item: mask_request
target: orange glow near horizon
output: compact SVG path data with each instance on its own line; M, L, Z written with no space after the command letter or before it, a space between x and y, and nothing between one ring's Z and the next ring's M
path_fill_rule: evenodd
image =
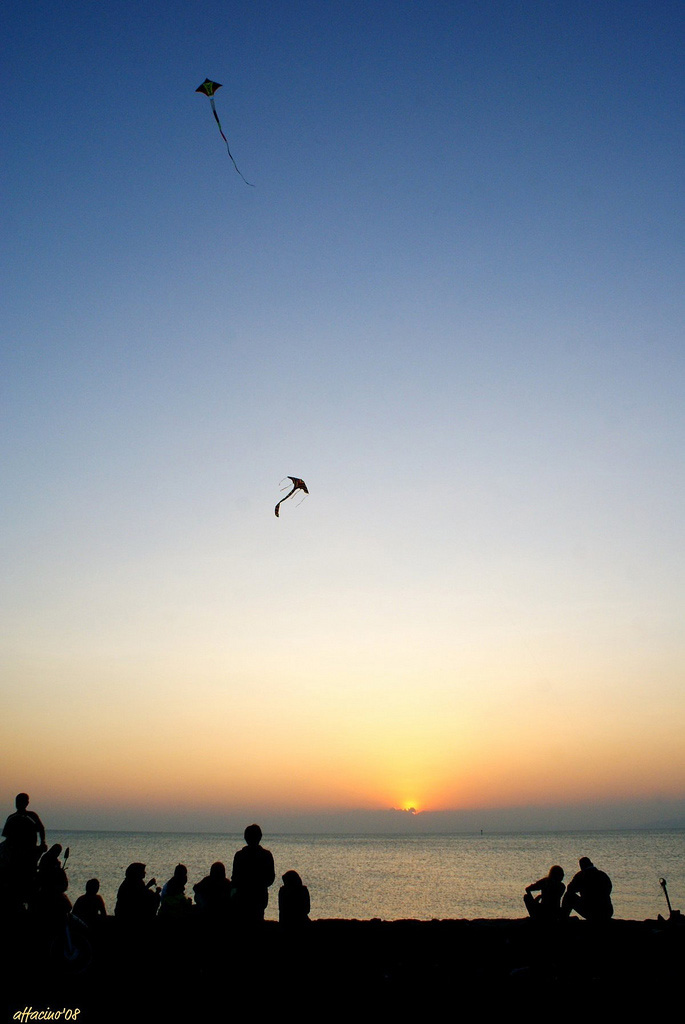
M209 730L201 747L191 732L171 734L162 727L156 737L129 735L125 748L103 735L76 743L77 735L51 735L48 726L35 727L31 749L16 737L7 739L3 754L16 790L39 791L60 800L118 805L213 808L238 804L297 812L358 808L370 810L394 807L417 812L550 804L555 802L679 794L685 780L680 738L676 727L662 732L657 750L629 735L580 746L562 732L547 746L517 745L513 734L508 740L491 729L477 745L474 739L462 753L415 740L410 750L402 746L403 736L397 737L397 755L387 733L381 749L337 740L331 731L325 743L302 743L295 752L277 744L275 733L257 755L248 744L223 743ZM35 749L42 750L43 766L36 766Z
M426 657L413 665L400 645L394 674L387 665L345 677L335 658L319 660L316 670L279 676L273 651L251 666L248 686L217 678L214 668L202 676L200 663L189 686L189 654L174 667L169 660L140 664L132 681L128 663L79 667L67 659L48 670L44 655L38 656L32 673L18 666L15 674L26 681L7 696L2 754L5 778L15 791L42 792L62 801L134 806L211 808L238 806L300 812L342 809L465 810L684 793L685 771L680 725L683 697L667 678L660 704L619 672L606 676L602 688L593 674L571 676L564 656L558 660L555 685L527 682L523 669L502 671L495 655L487 672L469 658L448 673L440 656L432 667ZM30 702L30 744L23 728L25 701ZM245 651L234 659L241 667L249 662Z

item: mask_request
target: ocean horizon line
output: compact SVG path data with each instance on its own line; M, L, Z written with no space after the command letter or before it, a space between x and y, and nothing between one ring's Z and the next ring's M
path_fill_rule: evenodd
M569 835L593 832L609 833L632 832L662 832L685 831L685 825L632 825L605 827L596 825L568 828L563 827L507 829L475 829L435 831L409 830L403 832L397 831L380 831L375 832L348 830L325 831L297 830L269 830L270 837L312 836L338 838L346 836L354 837L391 839L396 838L464 836L509 836L524 835L529 836L562 834ZM244 830L196 829L180 828L176 829L102 828L77 828L57 825L49 827L51 832L66 832L74 834L151 835L223 836L228 837L242 836Z

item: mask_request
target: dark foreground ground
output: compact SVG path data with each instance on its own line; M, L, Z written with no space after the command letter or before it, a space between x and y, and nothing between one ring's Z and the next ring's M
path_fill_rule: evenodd
M149 930L126 932L111 918L90 940L92 955L79 960L78 946L67 950L59 937L52 945L26 921L4 929L5 1020L77 1020L84 1024L105 1022L226 1021L237 1016L260 1021L269 1017L367 1020L389 1014L426 1020L426 1015L476 1013L488 1019L495 1010L523 1009L529 1020L563 1019L564 1012L592 1020L649 1002L653 1015L664 1011L673 997L680 1002L685 948L685 925L615 920L598 927L574 918L550 929L528 920L364 921L318 920L299 934L285 933L277 923L266 923L258 933L245 935L209 934L195 922L181 928L161 927L157 920ZM53 1017L27 1016L26 1012L52 1011Z

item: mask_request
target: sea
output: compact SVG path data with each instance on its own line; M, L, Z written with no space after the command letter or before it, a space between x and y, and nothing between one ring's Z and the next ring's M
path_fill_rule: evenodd
M312 919L514 919L527 916L522 901L525 886L545 875L553 864L562 865L567 883L577 870L579 856L587 856L612 879L615 918L635 920L655 919L658 913L669 914L660 878L665 878L673 907L685 909L685 829L422 835L266 835L261 844L273 851L277 879L271 891L266 919L278 920L277 891L282 873L294 868L311 891ZM128 864L137 861L147 864L147 879L155 878L160 886L170 878L178 862L188 867L187 895L192 895L192 885L208 874L212 862L223 861L230 876L234 852L245 844L239 834L51 830L50 840L70 849L67 866L71 902L84 892L86 880L96 877L109 914L114 912L116 894Z

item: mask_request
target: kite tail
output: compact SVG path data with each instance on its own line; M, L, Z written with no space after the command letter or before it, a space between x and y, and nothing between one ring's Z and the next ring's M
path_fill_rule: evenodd
M213 113L221 134L226 146L228 154L236 171L247 185L251 187L255 187L254 185L246 180L240 171L231 153L228 141L223 131L216 109L213 96L210 96L210 101Z

